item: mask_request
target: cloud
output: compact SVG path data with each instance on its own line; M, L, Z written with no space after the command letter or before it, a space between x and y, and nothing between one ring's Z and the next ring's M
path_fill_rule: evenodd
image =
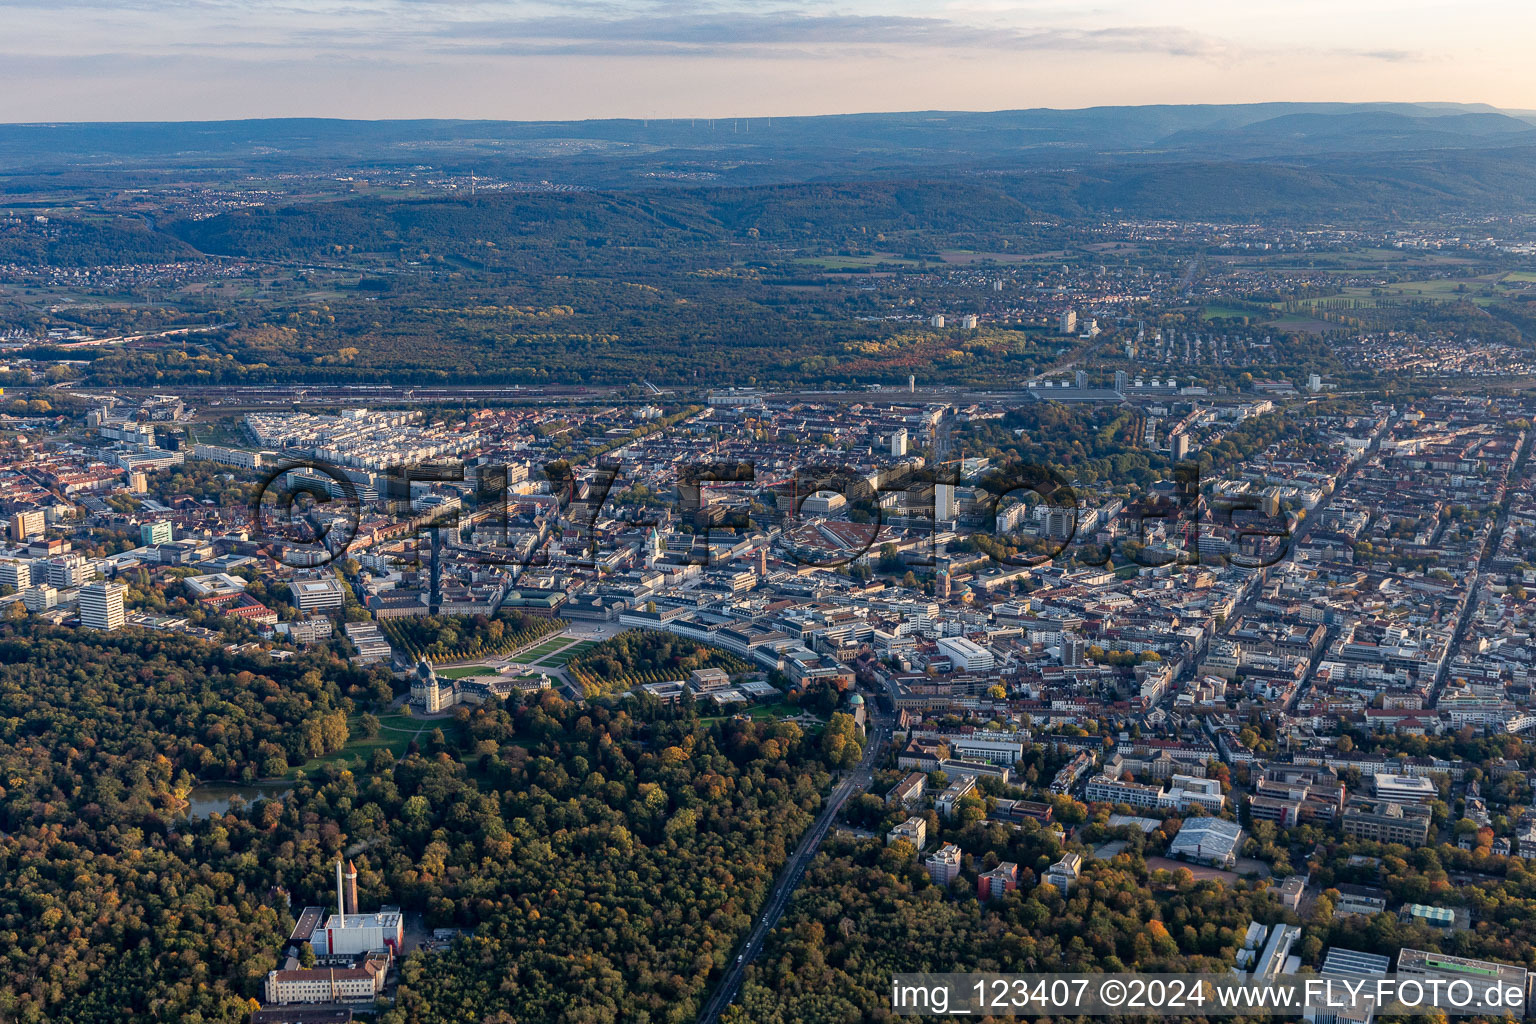
M843 55L851 51L922 49L999 52L1105 52L1216 60L1230 59L1240 48L1226 41L1179 26L1043 27L1016 24L1020 10L969 11L966 18L888 13L888 4L863 12L817 13L810 2L736 0L730 5L668 2L635 4L601 0L501 3L458 0L288 0L260 6L226 0L0 0L0 9L19 13L6 52L68 56L110 52L167 53L198 49L219 53L285 46L300 54L420 50L503 56L567 55L622 56ZM72 36L57 32L58 9L71 9L78 24Z
M612 54L631 49L648 53L669 49L692 53L726 53L741 47L915 47L1017 51L1102 51L1161 54L1209 59L1230 55L1231 44L1178 27L1133 27L1090 29L1024 29L1002 25L976 25L943 18L881 15L811 15L793 10L760 13L742 12L601 19L561 17L452 23L438 27L432 34L440 40L471 40L488 52L540 53L549 51Z

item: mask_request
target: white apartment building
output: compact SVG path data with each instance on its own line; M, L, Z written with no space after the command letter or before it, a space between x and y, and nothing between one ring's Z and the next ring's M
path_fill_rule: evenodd
M219 446L203 444L195 444L192 448L192 457L243 468L259 468L263 465L261 453Z
M0 586L11 586L19 592L27 589L31 586L32 580L31 568L28 563L17 561L2 561L0 565Z
M962 855L960 848L952 843L945 843L925 860L925 868L934 883L941 886L947 886L960 874Z

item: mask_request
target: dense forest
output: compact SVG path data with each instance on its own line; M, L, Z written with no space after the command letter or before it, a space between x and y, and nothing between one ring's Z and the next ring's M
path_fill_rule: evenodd
M268 760L329 752L347 739L348 669L323 654L252 666L192 640L127 632L102 637L8 626L0 637L0 939L0 1018L24 1022L243 1021L291 926L296 906L329 900L330 863L344 851L359 861L364 904L397 903L433 925L475 928L475 937L444 954L410 959L391 1022L486 1019L514 1007L519 1020L654 1021L687 1019L763 897L776 869L814 814L828 780L821 743L792 723L701 722L688 710L662 711L652 702L577 707L548 692L531 705L466 709L424 731L399 761L380 748L362 773L327 765L299 780L287 796L204 818L187 817L184 797L198 778L248 777Z
M758 961L749 970L742 997L725 1015L726 1024L796 1024L801 1021L894 1021L889 990L893 974L916 972L1224 972L1230 969L1249 921L1294 923L1304 930L1295 952L1314 965L1329 946L1392 955L1404 946L1525 965L1536 963L1536 881L1519 858L1493 858L1448 848L1418 848L1321 838L1304 868L1322 892L1298 913L1282 908L1271 889L1251 881L1198 880L1186 869L1147 864L1175 830L1173 821L1148 836L1133 828L1110 828L1102 811L1070 847L1085 855L1106 842L1122 843L1123 850L1085 859L1081 878L1067 898L1041 880L1042 871L1065 850L1058 835L1045 828L1015 829L978 820L945 828L938 841L955 842L963 851L962 875L947 889L933 883L908 844L835 837L824 847ZM1473 930L1448 932L1394 914L1334 915L1338 883L1382 885L1390 900L1468 906L1477 924ZM1019 888L984 904L976 898L975 878L1004 859L1020 865ZM1475 886L1452 882L1452 872L1484 872ZM952 1024L963 1018L930 1016ZM1276 830L1259 828L1269 840Z

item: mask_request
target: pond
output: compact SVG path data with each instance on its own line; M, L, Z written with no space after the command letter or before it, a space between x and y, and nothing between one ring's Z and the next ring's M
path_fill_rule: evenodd
M275 799L286 795L292 788L291 782L239 783L218 782L201 784L193 788L186 797L189 803L188 816L195 819L206 818L215 813L223 813L229 809L235 797L240 797L249 805L260 799Z

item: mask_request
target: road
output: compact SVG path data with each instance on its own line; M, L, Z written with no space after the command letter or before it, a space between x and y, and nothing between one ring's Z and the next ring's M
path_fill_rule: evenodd
M890 740L893 723L891 716L874 715L871 708L870 728L860 764L834 788L820 814L780 873L773 890L743 944L737 957L729 966L704 1008L699 1019L700 1024L715 1024L726 1007L734 1001L739 990L745 968L763 948L764 941L787 907L794 891L844 803L855 792L867 788L872 780L874 768Z
M1485 540L1475 567L1470 568L1459 582L1466 588L1466 598L1442 660L1436 672L1431 688L1431 699L1437 704L1446 683L1450 665L1467 633L1479 601L1479 582L1481 574L1487 571L1498 549L1502 533L1508 522L1507 506L1495 517L1493 526ZM1515 457L1507 478L1508 486L1514 487L1524 471L1525 464L1531 453L1533 438L1528 435Z

